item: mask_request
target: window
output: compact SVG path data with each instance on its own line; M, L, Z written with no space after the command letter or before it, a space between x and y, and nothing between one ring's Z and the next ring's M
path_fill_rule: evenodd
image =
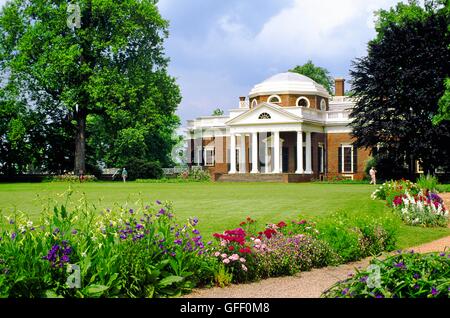
M269 97L267 101L270 103L281 103L281 98L277 95L273 95Z
M305 97L299 97L296 102L296 106L301 107L310 107L310 103L308 99Z
M322 99L320 103L320 110L325 111L326 109L327 104L325 99Z
M257 100L255 99L253 99L251 103L251 108L253 108L257 106Z
M342 152L341 157L342 161L341 165L342 169L342 172L347 173L352 173L353 171L353 146L349 145L342 146Z
M271 119L271 118L270 114L269 114L265 112L260 114L258 119L262 120L265 119Z
M214 166L215 162L215 153L214 149L205 149L205 159L204 159L206 167L207 166Z

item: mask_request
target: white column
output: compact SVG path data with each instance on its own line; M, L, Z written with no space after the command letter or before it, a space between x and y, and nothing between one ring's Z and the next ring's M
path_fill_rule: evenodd
M312 156L311 149L311 132L306 132L306 172L304 173L308 174L312 174L312 161L311 154Z
M230 169L229 174L235 174L236 172L236 137L234 134L230 134Z
M252 169L251 173L259 173L258 168L258 134L259 133L256 132L252 133Z
M303 133L302 131L298 131L297 134L297 167L296 174L302 174L304 173L303 166Z
M269 156L268 151L269 153L269 147L267 138L266 137L265 150L265 173L268 174L269 172ZM267 134L266 135L267 137Z
M274 153L272 157L273 157L274 166L273 173L280 173L280 135L279 131L275 131L274 134Z
M245 134L241 134L240 141L240 162L239 167L240 173L246 173L246 145L245 141L246 137Z

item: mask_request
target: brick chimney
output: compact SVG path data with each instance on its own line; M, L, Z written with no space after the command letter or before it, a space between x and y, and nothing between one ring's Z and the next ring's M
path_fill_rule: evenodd
M335 96L344 96L345 94L345 79L343 78L336 78L335 81Z
M246 106L245 102L246 98L245 96L241 96L240 98L239 96L239 108L246 108Z

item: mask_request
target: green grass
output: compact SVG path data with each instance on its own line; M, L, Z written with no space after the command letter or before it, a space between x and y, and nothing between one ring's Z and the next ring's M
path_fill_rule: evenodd
M141 183L131 182L125 183L99 182L81 184L75 183L70 186L75 191L73 204L78 204L81 193L85 193L87 200L100 208L112 207L116 204L131 208L141 205L139 200L143 200L145 204L159 200L173 201L176 217L182 221L190 217L196 216L200 219L199 227L206 238L215 232L235 227L249 215L263 225L268 222L293 219L300 215L305 218L319 220L334 212L343 212L381 217L391 213L382 201L372 201L369 194L375 189L372 185L350 184L324 184L314 183L292 184L264 183ZM0 184L0 208L4 214L10 214L15 210L27 213L32 219L37 220L44 204L62 203L64 199L63 193L69 189L69 183L30 183L28 184ZM450 229L427 229L402 225L399 231L399 247L403 248L434 240L450 234Z

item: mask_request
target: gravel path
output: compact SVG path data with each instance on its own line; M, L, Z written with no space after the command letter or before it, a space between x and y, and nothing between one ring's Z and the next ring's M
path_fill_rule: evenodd
M190 294L183 297L186 298L317 298L328 288L338 281L344 279L358 267L367 267L372 257L363 260L334 267L329 267L318 269L314 269L309 272L302 272L294 276L274 278L266 279L258 282L247 284L234 285L224 288L217 287L205 289L196 289ZM414 251L423 253L437 251L442 251L450 248L450 236L412 248ZM442 195L446 203L446 207L450 207L450 193Z

